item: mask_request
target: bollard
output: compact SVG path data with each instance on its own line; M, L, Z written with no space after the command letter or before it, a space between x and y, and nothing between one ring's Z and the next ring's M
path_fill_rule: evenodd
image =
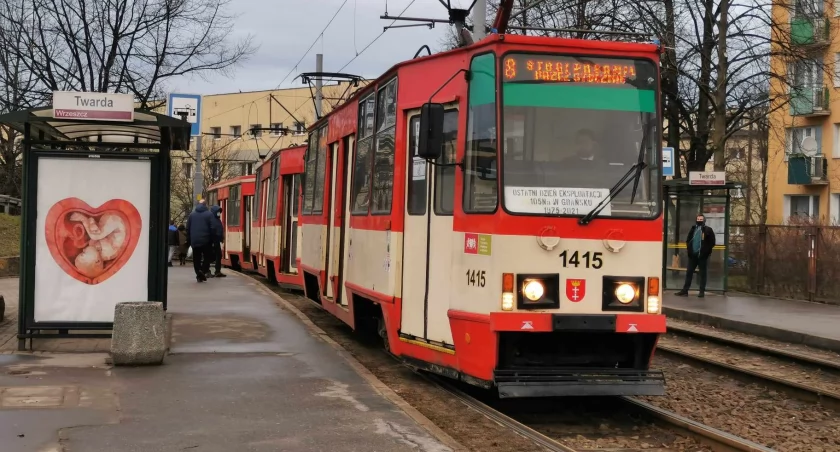
M126 366L139 365L157 365L162 364L166 351L166 338L165 317L162 302L125 302L116 304L111 345L111 353L113 364Z

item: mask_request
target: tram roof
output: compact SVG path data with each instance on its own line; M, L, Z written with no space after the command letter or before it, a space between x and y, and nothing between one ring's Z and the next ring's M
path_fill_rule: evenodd
M347 107L356 100L366 96L377 89L380 83L390 80L396 74L399 69L418 64L424 64L459 53L479 53L482 49L494 47L500 45L524 45L549 48L563 47L599 51L618 51L632 53L644 53L659 54L659 45L652 43L592 40L582 39L519 35L511 34L492 34L471 45L433 54L402 61L394 65L377 78L372 80L363 88L357 91L344 102L333 109L327 114L313 123L307 130L311 131L320 127L333 115Z

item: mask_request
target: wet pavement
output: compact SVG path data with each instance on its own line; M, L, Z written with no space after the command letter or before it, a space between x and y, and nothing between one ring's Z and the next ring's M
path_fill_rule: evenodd
M688 297L678 297L670 293L666 293L663 300L663 311L667 316L683 320L699 322L714 326L784 341L803 344L836 351L840 351L840 306L801 301L736 295L721 296L708 293L705 298L697 298L693 291Z
M129 368L105 366L105 354L0 355L0 450L7 451L188 451L447 451L451 450L372 386L331 345L318 338L291 313L277 306L274 296L249 278L234 275L197 284L190 268L170 268L169 312L173 314L172 350L162 366Z

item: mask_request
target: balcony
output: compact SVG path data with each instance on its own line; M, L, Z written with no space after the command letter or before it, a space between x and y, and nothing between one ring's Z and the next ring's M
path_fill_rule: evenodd
M810 157L800 154L791 154L788 160L788 184L795 185L823 185L828 183L827 176L827 161L823 155L817 155Z
M791 116L797 116L813 117L818 116L827 116L830 114L829 103L829 88L821 86L802 86L800 87L792 87L790 91L791 95L790 101L791 105Z
M804 47L814 47L827 46L830 42L830 23L828 18L824 17L816 17L801 16L791 19L791 44Z

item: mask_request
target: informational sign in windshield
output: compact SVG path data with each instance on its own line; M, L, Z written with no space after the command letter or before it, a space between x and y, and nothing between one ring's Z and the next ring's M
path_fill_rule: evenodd
M503 76L505 82L558 82L603 85L621 85L636 78L635 60L582 56L531 54L511 54L504 57L503 64Z
M508 209L517 213L530 213L556 215L585 215L609 195L609 189L587 188L524 187L507 186L505 190L505 204ZM602 217L611 215L611 206L609 202L601 213Z

